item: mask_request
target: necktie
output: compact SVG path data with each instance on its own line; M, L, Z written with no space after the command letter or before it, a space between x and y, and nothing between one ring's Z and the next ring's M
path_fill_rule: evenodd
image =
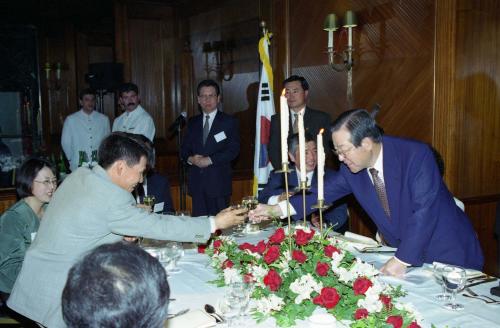
M210 116L208 115L206 115L205 118L205 122L203 128L203 145L205 145L209 132L210 129L209 124L209 120Z
M379 178L378 171L374 168L370 168L369 171L372 176L374 185L379 199L381 201L384 211L389 218L390 216L390 210L387 197L384 183L380 177Z
M296 112L294 115L293 131L294 134L298 133L298 115Z

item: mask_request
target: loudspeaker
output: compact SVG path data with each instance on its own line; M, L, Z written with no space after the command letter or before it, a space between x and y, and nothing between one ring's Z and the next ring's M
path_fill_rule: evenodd
M119 63L94 63L89 65L89 72L86 76L86 80L90 87L96 90L106 90L111 91L117 88L123 81L123 64Z

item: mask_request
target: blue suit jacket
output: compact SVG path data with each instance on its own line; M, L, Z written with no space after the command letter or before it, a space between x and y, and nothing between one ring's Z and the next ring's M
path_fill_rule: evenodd
M385 214L366 169L354 174L343 163L338 173L334 172L325 183L325 201L332 201L352 192L360 204L375 223L387 242L392 246L397 247L396 258L416 266L435 261L463 266L469 268L482 269L484 261L483 254L476 234L468 217L457 207L451 194L442 180L432 153L428 145L415 141L386 136L382 139L383 149L383 161L385 185L391 214L390 218ZM294 207L301 205L301 197L293 197L291 202ZM312 204L315 199L316 189L306 200Z
M280 195L285 191L285 181L283 173L276 173L274 170L270 175L268 182L263 190L259 191L258 199L260 203L266 203L271 196ZM347 220L347 204L343 203L329 208L324 212L324 218L326 222L334 226L334 230L337 230L345 224ZM289 190L292 191L299 185L296 171L288 173ZM316 171L311 182L311 187L316 188L317 184ZM325 171L325 180L334 172L327 169ZM296 220L302 219L302 215L297 215L293 217ZM302 210L302 203L300 203L300 207Z
M155 204L163 203L163 211L160 213L168 213L172 214L176 210L174 208L170 190L170 185L167 177L155 172L147 175L147 188L148 194L155 197ZM141 204L143 199L143 195L140 195Z
M231 162L237 157L240 147L240 142L238 122L236 118L222 112L218 111L215 117L205 144L203 146L203 115L198 115L192 118L188 123L187 130L182 143L181 154L184 161L190 156L197 154L210 157L213 164L205 168L200 168L194 165L189 166L188 173L188 192L191 196L201 192L210 192L211 197L226 196L231 195L232 187L232 177ZM218 136L219 141L214 137Z

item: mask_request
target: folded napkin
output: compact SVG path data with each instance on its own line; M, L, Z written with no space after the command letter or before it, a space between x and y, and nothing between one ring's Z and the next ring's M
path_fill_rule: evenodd
M474 278L478 277L483 275L484 274L480 271L472 269L465 269L467 279ZM433 262L432 266L438 268L441 268L449 264L447 264L439 262ZM430 268L432 271L432 267Z
M211 316L205 312L201 310L192 310L192 311L169 320L165 324L165 328L203 328L212 327L216 325L216 321L214 317Z
M346 231L344 235L344 238L348 241L359 244L362 244L366 246L369 246L376 247L381 245L378 242L371 238L361 235Z

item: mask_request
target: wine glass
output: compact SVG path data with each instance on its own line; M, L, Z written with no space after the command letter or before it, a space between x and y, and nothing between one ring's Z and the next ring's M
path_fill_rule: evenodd
M165 250L165 255L169 257L171 261L168 266L168 270L167 268L168 273L173 274L180 273L181 269L177 267L177 263L180 258L181 258L183 251L182 247L179 243L175 242L170 242L166 245Z
M244 232L246 223L244 222L240 224L237 224L239 225L233 227L234 236L237 237L241 237L245 236L245 234ZM238 210L246 208L244 205L236 204L238 205L232 205L231 207L234 211L234 209ZM244 214L239 214L242 215L247 215L246 213Z
M188 210L177 210L175 213L176 216L180 216L183 217L187 216L191 216L191 212Z
M143 201L144 205L151 207L151 209L153 209L155 202L155 196L151 195L146 195L143 197Z
M440 285L442 289L441 293L435 295L435 298L440 301L446 301L450 300L450 296L447 292L443 279L443 270L444 266L435 264L433 266L433 273L434 277L439 285Z
M254 196L246 196L242 198L241 204L249 210L249 211L254 209L257 207L258 203L258 201L256 197Z
M447 289L451 291L450 302L445 304L444 307L448 309L456 311L459 310L463 310L464 308L463 304L456 303L456 293L464 288L466 281L466 273L464 269L459 266L445 266L442 270L442 277L444 284Z

